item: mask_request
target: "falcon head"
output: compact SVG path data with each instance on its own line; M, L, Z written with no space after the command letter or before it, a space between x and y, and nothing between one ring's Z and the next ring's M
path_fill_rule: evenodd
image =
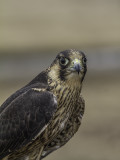
M81 82L81 84L85 76L87 70L87 66L86 64L87 60L85 54L82 52L78 50L72 49L69 50L66 50L59 53L56 58L53 62L50 67L50 74L49 74L52 79L59 81L59 80L61 81L72 82L76 83L77 82Z

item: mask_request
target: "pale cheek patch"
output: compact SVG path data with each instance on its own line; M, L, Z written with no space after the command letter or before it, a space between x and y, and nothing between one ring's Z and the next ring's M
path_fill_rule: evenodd
M51 79L52 77L52 80L59 80L59 74L58 76L60 68L58 65L53 65L55 66L52 66L50 71L49 74L48 74Z

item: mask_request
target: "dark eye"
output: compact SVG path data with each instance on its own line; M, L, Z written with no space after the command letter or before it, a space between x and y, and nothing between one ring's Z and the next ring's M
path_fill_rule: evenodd
M83 60L83 63L84 65L87 61L86 57L83 57L82 62Z
M65 66L66 65L70 62L69 61L67 58L63 57L61 57L59 61L60 61L60 64Z

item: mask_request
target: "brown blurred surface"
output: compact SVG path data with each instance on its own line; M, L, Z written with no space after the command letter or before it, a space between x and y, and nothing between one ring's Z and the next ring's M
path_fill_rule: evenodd
M14 0L1 0L0 3L0 49L7 50L11 50L25 48L38 48L42 50L54 50L58 49L59 50L69 48L78 48L85 47L107 46L105 45L112 46L119 46L120 42L120 0L86 0L85 1L81 0L39 0L34 1L32 0L22 0L18 1Z

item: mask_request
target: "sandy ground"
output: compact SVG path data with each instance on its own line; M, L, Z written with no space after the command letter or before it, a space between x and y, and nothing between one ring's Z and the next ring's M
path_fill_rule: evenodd
M118 160L120 159L120 129L119 125L120 119L120 106L119 108L120 100L119 96L120 82L120 77L116 74L112 73L111 75L106 73L104 74L102 73L98 75L88 76L87 75L83 88L82 93L86 101L86 108L85 115L84 115L81 127L76 135L69 142L69 143L62 148L52 154L45 159L48 160L55 160L55 159L59 160L63 159L64 160L68 159L71 160ZM18 84L19 83L11 83L3 84L5 83L0 83L0 104L12 93L16 90L23 86L28 80L25 81Z

